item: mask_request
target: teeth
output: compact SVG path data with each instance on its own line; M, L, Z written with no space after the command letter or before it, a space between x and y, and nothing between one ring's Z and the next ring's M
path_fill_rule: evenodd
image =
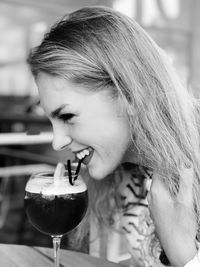
M90 152L88 151L90 150L84 150L85 155L87 155L88 156Z
M81 157L82 159L85 155L84 152L80 152Z
M81 160L82 159L80 155L78 154L76 155L79 160Z
M76 154L77 158L80 160L84 158L90 154L90 150L89 149L85 149L80 152Z

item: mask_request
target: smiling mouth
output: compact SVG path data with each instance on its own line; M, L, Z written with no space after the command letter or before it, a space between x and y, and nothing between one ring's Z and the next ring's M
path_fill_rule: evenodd
M86 165L87 165L92 157L94 151L91 147L87 147L89 148L86 148L77 152L74 152L75 155L77 159L81 161Z

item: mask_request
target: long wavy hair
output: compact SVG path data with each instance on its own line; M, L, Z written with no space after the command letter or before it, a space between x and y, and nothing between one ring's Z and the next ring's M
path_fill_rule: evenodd
M109 8L92 6L80 9L66 16L52 27L39 46L33 49L29 55L28 62L35 77L41 72L59 76L84 86L89 90L109 90L111 95L126 109L129 120L133 145L138 154L140 164L161 173L172 194L177 194L180 175L179 171L182 163L188 166L193 166L195 173L193 188L194 208L198 223L200 222L200 188L199 117L199 105L197 101L181 82L166 55L154 42L149 36L135 21L120 13ZM104 222L115 212L118 205L117 197L119 180L113 176L99 181L90 180L92 188L91 206L99 218Z

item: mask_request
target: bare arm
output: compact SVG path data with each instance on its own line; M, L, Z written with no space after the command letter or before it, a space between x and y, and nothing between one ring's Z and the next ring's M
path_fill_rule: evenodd
M196 218L193 206L192 188L193 182L193 178L194 174L192 168L187 168L183 167L181 171L182 175L181 175L179 192L177 197L172 197L166 185L163 180L161 175L154 173L150 191L148 195L148 200L150 212L155 225L156 232L164 250L168 258L173 266L178 267L182 267L194 257L197 252L196 243L195 241L196 237L197 229Z

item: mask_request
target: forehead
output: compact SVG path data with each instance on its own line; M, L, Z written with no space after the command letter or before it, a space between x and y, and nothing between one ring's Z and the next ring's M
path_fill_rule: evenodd
M69 106L78 107L82 106L86 109L99 106L102 106L102 110L107 105L112 105L112 107L119 104L116 99L112 98L108 88L102 88L102 90L92 90L85 87L81 85L73 83L61 77L49 75L45 73L42 73L37 76L36 82L38 87L41 103L47 113L52 112L52 110L56 109L60 107L60 105L65 104Z
M57 101L66 100L71 100L76 99L78 102L81 98L83 99L89 96L93 93L86 88L80 85L78 85L69 81L68 80L61 77L57 76L50 75L45 73L40 73L42 74L39 74L36 80L36 82L41 100L41 102L46 102L51 99L53 99L56 104Z
M69 91L68 89L70 89L74 91L80 90L81 88L81 91L86 91L86 88L84 88L73 83L68 80L63 78L59 76L46 74L47 73L41 73L37 76L36 81L40 92L44 91L43 90L47 93L49 92L47 91L54 91L60 93L64 90Z
M46 74L42 72L37 76L36 81L37 85L40 91L40 92L44 90L46 91L50 89L56 91L60 93L64 90L70 92L70 90L75 93L85 95L85 96L97 93L99 92L108 97L109 95L111 98L112 93L112 89L109 87L95 88L95 85L89 87L82 84L74 83L69 80L59 76Z

